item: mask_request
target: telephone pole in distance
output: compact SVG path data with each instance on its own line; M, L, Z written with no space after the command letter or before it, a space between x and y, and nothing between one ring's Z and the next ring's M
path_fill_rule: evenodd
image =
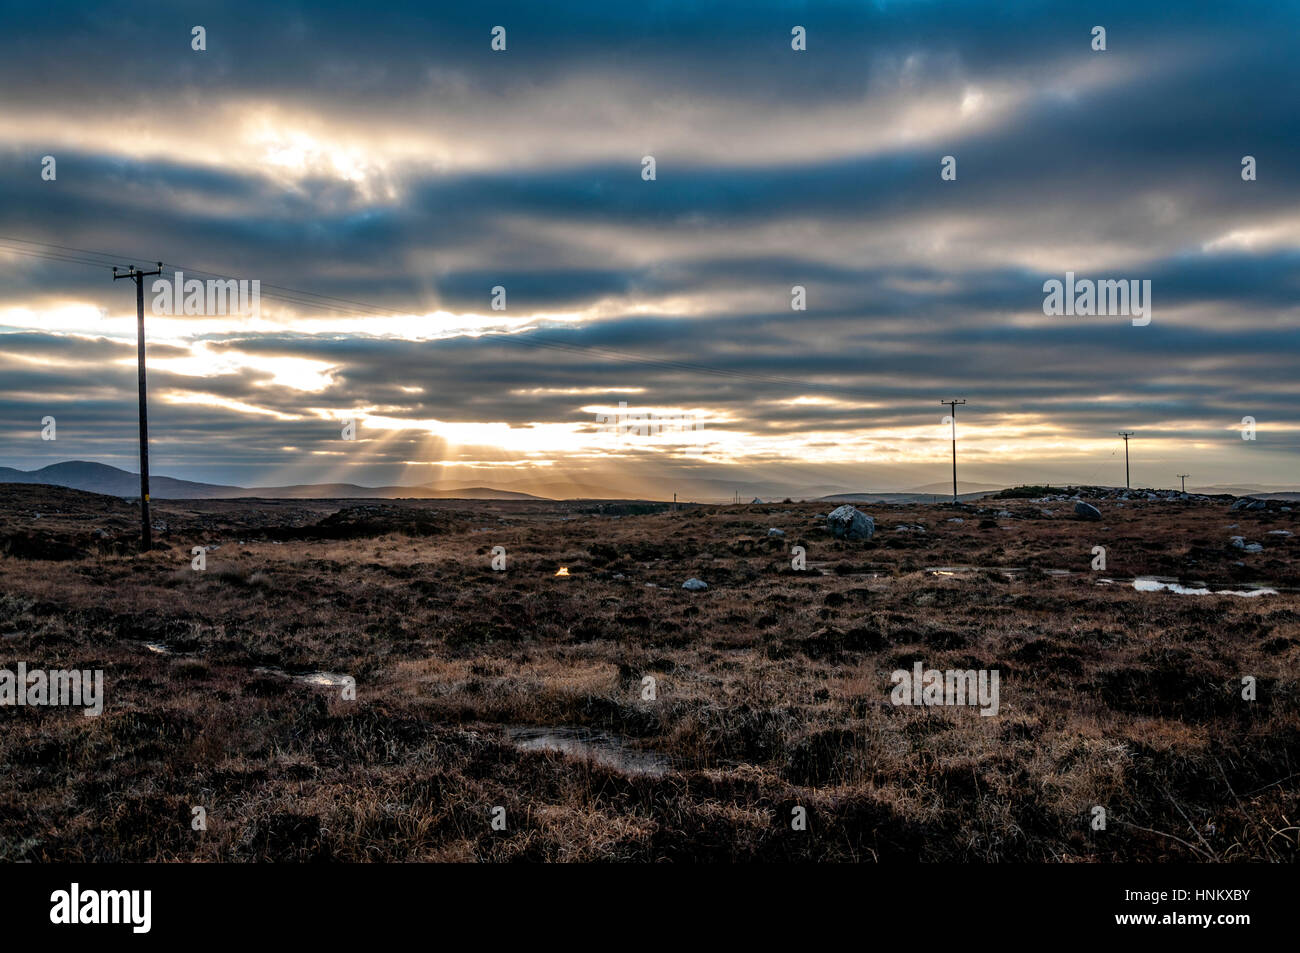
M955 432L955 408L959 405L965 405L967 401L965 399L955 400L939 401L943 405L950 406L951 411L950 416L952 427L952 458L953 480L953 503L958 502Z
M150 551L152 544L152 536L149 505L150 501L149 486L145 339L144 324L143 281L145 277L161 274L162 262L157 262L157 269L149 272L141 271L132 266L124 273L120 273L117 267L113 268L113 279L128 278L134 280L136 288L137 318L139 420L141 500L141 552Z
M1117 434L1124 438L1125 446L1126 478L1126 489L1131 489L1129 474L1129 461L1128 444L1129 438L1135 433L1130 431L1122 431Z

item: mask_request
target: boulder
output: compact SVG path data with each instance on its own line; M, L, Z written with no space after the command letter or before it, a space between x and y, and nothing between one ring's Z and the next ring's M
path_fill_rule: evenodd
M869 540L876 530L873 518L860 512L853 506L846 504L833 509L827 517L827 529L837 538L852 540Z
M1076 516L1082 519L1089 520L1101 520L1101 513L1099 509L1081 500L1076 503L1074 511Z

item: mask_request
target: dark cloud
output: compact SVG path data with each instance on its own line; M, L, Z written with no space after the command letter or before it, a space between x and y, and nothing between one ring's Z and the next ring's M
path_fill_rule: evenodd
M1132 425L1167 443L1223 442L1243 414L1282 425L1259 432L1273 479L1295 471L1300 245L1300 132L1295 5L1186 3L1175 12L1129 4L884 2L612 5L516 3L442 11L427 4L272 6L253 4L47 4L0 39L0 84L23 93L0 106L10 145L0 152L0 234L264 281L264 312L354 319L341 334L232 330L228 322L195 319L187 336L151 344L156 442L172 473L246 484L295 467L299 477L336 463L332 419L360 406L389 417L450 422L585 425L625 387L643 388L628 402L709 409L727 416L727 428L764 437L876 431L885 450L907 453L906 429L928 426L947 393L970 395L973 419L1002 423L1037 414L1066 442ZM76 300L116 317L130 312L130 288L84 262L7 257L0 236L0 321L19 331L0 336L0 419L14 462L73 452L113 462L133 440L134 343L82 328L51 332L40 317ZM345 142L329 140L309 170L288 170L249 148L246 130L219 125L267 106L271 136L287 114L360 132L376 163L352 176ZM1081 276L1151 280L1153 324L1042 315L1042 283L1071 269ZM507 287L510 317L585 311L580 327L554 322L513 335L415 340L384 337L383 318L441 310L488 315L491 287ZM432 452L477 457L486 450L404 433L367 445L368 465L352 479L392 480ZM319 361L329 386L304 391L240 356ZM122 132L49 147L35 131L52 116L67 133L109 115ZM234 364L197 378L167 368L198 342ZM990 120L969 125L926 119L928 104L966 98ZM881 142L859 143L856 129L799 124L824 112L830 124L882 124ZM60 415L60 446L32 446L43 413ZM203 148L149 149L148 143L196 127ZM58 153L58 181L41 181L38 165L48 148ZM790 54L789 28L808 27L809 53ZM509 53L490 52L488 30L507 26ZM1108 27L1108 52L1087 49L1092 25ZM939 157L957 156L957 182L939 180ZM207 27L208 52L189 50L191 25ZM1258 157L1259 181L1240 180L1242 155ZM808 288L808 311L788 310L794 284ZM657 155L658 180L641 180L640 156ZM328 308L285 287L349 299ZM424 146L478 157L446 163ZM719 128L695 127L704 106ZM221 404L177 402L198 393ZM399 148L404 129L420 147Z

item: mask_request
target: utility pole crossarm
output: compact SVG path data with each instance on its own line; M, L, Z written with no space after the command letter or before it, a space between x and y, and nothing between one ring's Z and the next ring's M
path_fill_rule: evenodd
M113 279L127 278L134 280L136 288L137 318L139 419L141 498L141 551L150 551L152 544L152 533L149 508L149 484L145 337L144 328L143 278L161 274L163 262L157 262L157 270L146 272L132 266L122 274L117 267L113 267Z

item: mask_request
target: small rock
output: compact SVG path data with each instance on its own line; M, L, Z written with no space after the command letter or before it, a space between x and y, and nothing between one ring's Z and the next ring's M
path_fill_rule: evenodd
M1102 515L1099 509L1081 500L1076 502L1074 511L1076 516L1082 519L1089 520L1100 520Z
M875 533L875 524L873 518L862 513L852 506L845 504L831 511L827 518L827 528L835 537L852 540L869 539Z
M785 532L777 528L769 528L767 535L770 537L785 537Z
M702 591L708 588L707 584L700 579L692 577L682 584L682 588L691 591Z

